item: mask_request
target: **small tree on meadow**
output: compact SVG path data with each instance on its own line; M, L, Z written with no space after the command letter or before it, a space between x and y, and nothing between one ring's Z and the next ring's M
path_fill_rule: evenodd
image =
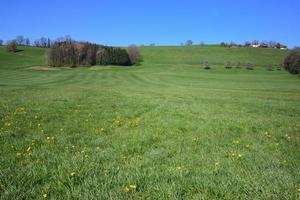
M0 46L4 45L3 44L3 40L0 39Z
M193 45L193 41L191 40L187 40L185 44L186 46L190 46Z
M204 69L208 70L211 69L210 65L208 61L205 61L204 64Z
M130 45L127 50L127 52L129 56L130 60L132 64L138 64L142 61L142 57L137 46L133 45Z
M15 41L10 41L9 43L8 41L7 47L7 51L12 52L16 52L17 50L17 45Z
M227 69L231 69L232 67L231 62L229 60L225 65L226 70Z
M241 62L237 62L236 67L238 69L242 68L241 67Z

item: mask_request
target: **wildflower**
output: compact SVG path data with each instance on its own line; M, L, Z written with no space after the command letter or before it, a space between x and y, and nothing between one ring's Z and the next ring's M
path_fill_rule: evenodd
M100 147L95 148L98 150L100 150Z
M42 124L38 124L38 127L42 126L40 125Z
M88 158L88 155L85 155L85 158Z
M127 193L131 191L135 191L137 187L135 184L130 184L124 188L124 192Z
M183 167L182 166L178 166L175 168L179 171L183 169Z
M298 187L297 189L297 193L298 191L300 194L300 187Z
M11 125L11 123L7 122L6 121L5 126L10 127Z
M43 193L43 197L46 198L48 198L46 197L48 196L46 192L44 195Z
M129 187L130 189L134 190L138 187L134 184L130 184Z
M50 140L52 138L48 136L47 139L48 140Z
M60 131L63 132L65 130L62 128L60 128Z
M17 151L16 156L17 158L21 157L22 153L18 152Z
M70 175L71 177L75 176L76 173L75 172L71 172Z
M104 130L104 128L101 128L100 131L103 132Z
M238 158L242 158L242 154L238 154Z
M127 193L131 190L126 186L124 189L124 192Z
M218 167L220 163L217 161L214 163L215 168L216 167L217 168Z
M37 117L39 116L35 116L35 119L39 118Z
M250 147L250 145L248 144L244 146L249 149Z
M30 145L27 149L27 153L28 152L32 150L32 147Z

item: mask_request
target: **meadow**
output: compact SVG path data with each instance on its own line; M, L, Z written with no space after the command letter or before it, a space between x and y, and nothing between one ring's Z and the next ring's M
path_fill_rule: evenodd
M101 66L71 68L48 68L45 63L45 49L28 47L20 47L21 51L14 53L5 52L4 47L0 47L0 143L1 148L0 165L0 199L196 199L300 199L300 78L283 70L267 71L268 64L280 64L286 52L278 49L224 48L213 46L192 46L190 47L142 47L141 52L144 59L142 65L129 67ZM226 61L255 64L254 70L238 69L223 69ZM212 70L203 70L203 64L206 60L211 64Z

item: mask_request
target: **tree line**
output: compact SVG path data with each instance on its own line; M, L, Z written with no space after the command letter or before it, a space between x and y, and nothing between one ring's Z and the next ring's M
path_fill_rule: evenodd
M79 42L71 40L65 40L67 41L56 42L52 44L47 54L48 65L55 67L68 66L72 67L81 66L104 65L116 65L127 66L131 65L138 64L142 59L137 47L132 45L127 48L127 50L119 47L113 47L94 44L87 42Z

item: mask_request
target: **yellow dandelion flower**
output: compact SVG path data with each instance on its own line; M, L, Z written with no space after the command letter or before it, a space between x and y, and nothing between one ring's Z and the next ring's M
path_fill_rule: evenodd
M52 138L48 136L46 139L49 140Z
M238 154L238 158L242 158L242 154Z
M88 158L88 155L85 155L85 158Z
M17 158L21 157L22 153L18 152L16 153L16 157L19 157Z
M182 167L181 166L177 166L176 169L178 170L182 170Z
M65 130L62 128L60 128L61 133L63 131Z
M42 126L40 125L42 124L38 124L38 127Z
M297 190L297 192L300 192L300 187L298 187Z
M244 147L249 148L250 148L250 145L248 144Z
M130 184L129 187L130 189L134 190L138 187L134 184Z
M35 116L35 119L39 118L37 117L39 116Z
M126 186L124 189L124 192L127 193L131 190Z
M43 193L43 197L46 198L48 198L46 197L48 196L46 192L44 195Z
M100 131L103 132L104 130L104 128L101 128Z
M70 175L72 177L76 175L76 173L75 172L71 172Z
M214 164L215 167L218 167L220 164L217 160Z

